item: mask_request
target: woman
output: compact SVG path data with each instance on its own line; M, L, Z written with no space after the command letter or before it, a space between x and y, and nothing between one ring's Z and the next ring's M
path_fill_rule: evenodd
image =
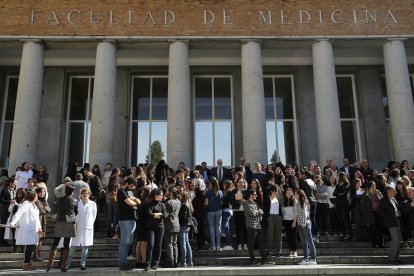
M10 217L10 211L16 203L15 199L16 197L16 193L15 188L16 184L16 180L12 177L6 181L5 187L1 193L0 194L0 219L1 219L0 223L2 224L6 224ZM0 241L1 245L8 246L6 242L5 234L6 230L8 233L11 229L1 228L0 229Z
M118 177L120 170L115 167L113 175L109 179L108 186L106 192L106 203L108 212L107 219L107 237L110 238L114 238L114 239L118 238L117 233L118 218L118 214L117 193L120 188L119 177Z
M356 170L354 174L354 179L359 179L361 183L361 187L364 188L365 188L366 184L365 186L365 179L363 175L360 171Z
M41 249L43 240L47 237L46 236L47 220L46 215L51 212L51 209L46 199L46 192L44 188L37 187L36 191L38 199L36 202L36 205L39 211L40 220L42 231L41 235L39 235L39 241L34 252L34 260L37 261L41 261L43 260L40 256Z
M328 180L328 186L327 184L328 194L329 214L329 218L330 226L334 235L337 236L339 235L339 228L337 211L336 206L336 197L334 196L334 192L336 188L337 183L336 178L332 175L331 175Z
M106 163L105 166L104 172L102 176L102 180L104 188L106 189L108 187L109 183L109 179L113 174L112 164L110 163Z
M284 195L284 200L282 205L283 221L283 226L286 232L287 240L290 253L289 257L297 257L297 239L296 241L297 233L297 227L292 226L296 216L296 208L297 202L294 196L294 191L290 188L286 188Z
M364 207L361 201L365 194L366 190L362 188L362 180L356 177L352 182L349 190L351 201L351 214L353 218L356 225L356 236L357 240L361 241L365 241L368 236L368 230L367 226L370 222L365 220L364 215Z
M5 188L6 188L6 184L7 184L9 178L8 175L8 170L6 169L1 169L0 172L0 195Z
M160 160L157 165L155 169L154 176L154 183L157 185L167 183L168 171L169 167L166 162L165 160Z
M323 236L328 234L327 231L329 219L329 213L328 192L328 188L323 181L321 175L315 175L316 191L315 189L316 207L316 225L318 229L318 233Z
M232 208L235 228L236 234L236 238L238 246L238 250L248 250L247 243L247 233L246 222L244 214L243 204L246 199L247 201L247 196L246 191L243 187L247 187L246 182L243 178L239 178L236 183L236 188L231 193L231 197L230 201Z
M310 213L310 205L308 200L303 190L295 190L295 198L297 201L296 216L292 226L298 228L299 235L301 240L303 251L304 256L303 260L298 265L317 265L316 258L316 251L312 236L311 228Z
M374 181L369 181L367 184L367 192L362 199L363 206L369 206L366 216L370 218L370 222L369 226L371 242L372 248L384 248L384 244L383 225L381 214L378 213L378 208L379 202L383 196L381 192L376 189L376 185Z
M16 177L15 177L17 181L16 190L21 189L19 188L27 189L27 184L29 179L33 177L33 172L30 168L30 163L26 162L23 162L21 166L21 170L16 172Z
M189 202L189 197L188 192L184 191L181 198L181 206L179 211L179 215L180 231L178 236L180 249L180 257L181 257L179 265L181 267L187 267L185 266L191 267L193 266L192 257L192 251L191 246L189 242L189 235L190 227L192 223L192 206L190 200Z
M350 219L350 207L348 199L348 195L350 186L345 172L339 172L339 177L338 184L336 187L333 195L336 197L336 206L339 220L341 225L342 231L342 241L353 241L353 234L352 227ZM347 230L349 235L347 238Z
M230 208L231 192L234 188L233 182L230 180L226 180L223 184L223 194L224 194L222 206L222 220L221 224L222 228L221 227L222 232L225 236L226 242L226 246L223 247L223 250L234 250L234 249L232 245L232 236L230 230L230 220L232 216L232 211Z
M195 190L195 196L193 200L191 201L191 205L193 208L194 212L194 218L197 220L198 224L198 233L196 233L197 244L196 248L199 249L203 249L203 248L205 244L205 233L204 228L205 222L204 224L205 216L205 205L204 207L205 199L204 192L200 187L196 187Z
M268 189L268 195L265 196L263 206L264 204L263 211L264 212L263 219L264 227L268 230L266 231L267 237L267 246L268 254L278 257L281 255L282 245L282 221L283 223L282 214L282 202L278 200L278 196L279 190L275 185L271 185ZM275 252L272 252L273 248L273 243L275 240L276 248Z
M258 179L253 179L250 184L249 190L250 189L254 189L252 190L256 191L257 196L255 202L259 205L260 209L263 209L263 192L260 183ZM274 173L270 171L270 174L272 174ZM273 178L272 178L273 180L275 179Z
M47 273L52 267L53 262L56 256L57 251L57 247L61 238L64 238L63 245L62 255L61 260L61 272L67 272L67 268L66 265L69 253L69 247L71 238L76 236L75 224L76 220L77 208L77 200L72 197L74 192L74 188L71 184L65 185L65 196L57 199L57 211L56 222L54 228L54 239L52 244L46 269Z
M149 203L150 190L146 188L142 188L139 193L139 199L141 200L141 204L138 210L138 223L136 223L135 238L136 246L135 251L136 249L136 268L140 268L142 269L146 267L147 253L147 240L146 231L147 219L147 215L145 207Z
M97 207L95 202L90 200L91 193L89 189L83 188L80 193L81 197L81 201L78 202L78 214L76 218L76 225L77 229L76 236L72 241L70 249L70 253L67 264L67 267L70 267L71 261L73 256L75 252L75 246L81 246L82 250L80 262L80 270L86 270L86 261L89 247L93 245L94 229L94 222L96 218L97 214Z
M147 244L147 263L145 269L147 271L152 268L153 270L157 270L159 265L161 254L161 247L163 239L164 233L164 225L163 220L166 215L166 210L165 205L161 202L163 199L163 193L161 189L153 189L150 196L151 200L146 206L147 222L146 229L148 246Z
M407 175L410 169L409 167L409 163L408 160L404 160L401 162L400 171L400 175L403 176Z
M31 179L28 179L27 185L26 192L36 191L37 185L37 181L33 178L29 178Z
M37 182L42 182L46 184L47 184L48 178L49 178L49 174L47 173L47 169L45 165L44 164L40 164L42 165L39 165L38 170L34 177L35 178Z
M210 183L210 190L207 191L205 195L205 202L204 204L207 208L207 217L209 228L210 238L211 242L211 246L208 250L221 250L220 246L221 234L222 207L223 195L222 191L220 189L219 183L216 178L212 177Z
M26 200L23 202L14 216L10 224L10 227L13 228L17 226L19 227L16 232L16 245L25 245L23 271L30 271L35 270L32 265L30 260L32 253L35 248L38 241L38 234L42 234L42 230L39 218L39 210L36 205L37 195L35 191L32 191L27 194Z

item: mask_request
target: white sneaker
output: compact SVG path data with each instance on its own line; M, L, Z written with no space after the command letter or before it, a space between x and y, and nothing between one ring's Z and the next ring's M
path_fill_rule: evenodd
M308 265L308 261L309 263L308 259L304 259L299 263L297 264L302 265Z
M247 244L244 244L243 246L243 250L248 250L248 248Z
M241 244L238 245L238 250L243 250L243 248Z
M225 251L235 250L234 249L232 246L228 245L224 246L222 249Z
M317 263L315 259L310 259L307 264L308 265L317 265Z
M293 257L293 251L290 251L290 253L289 257Z
M298 255L297 256L297 251L293 251L293 257L297 257Z

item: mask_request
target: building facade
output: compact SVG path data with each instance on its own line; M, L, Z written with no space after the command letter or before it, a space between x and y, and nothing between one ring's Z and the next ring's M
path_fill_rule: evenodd
M312 1L252 1L246 0L208 1L97 1L17 1L7 0L1 8L0 65L0 166L12 172L24 161L45 164L50 174L50 187L59 183L69 163L74 160L103 166L106 162L128 166L145 162L152 142L160 140L167 162L174 167L181 160L191 167L204 161L213 166L218 158L227 166L236 166L240 156L245 156L248 162L258 161L267 164L275 153L283 163L307 164L311 159L323 163L330 157L340 164L345 156L353 162L367 158L374 169L384 167L389 160L414 160L414 109L412 89L414 77L414 30L411 16L414 10L412 1Z

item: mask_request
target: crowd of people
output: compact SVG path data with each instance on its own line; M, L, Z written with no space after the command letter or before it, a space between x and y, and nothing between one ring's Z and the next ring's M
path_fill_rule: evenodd
M321 236L332 235L344 242L353 241L370 241L373 248L385 248L385 241L390 241L388 261L393 264L402 264L399 254L400 247L408 247L414 236L414 170L405 159L401 163L391 162L381 171L370 169L367 159L352 165L346 157L340 169L330 158L323 168L312 160L307 167L280 163L264 166L257 162L252 169L243 157L238 166L231 169L224 167L220 158L215 166L210 169L205 162L190 170L182 161L174 170L163 159L155 166L141 163L137 166L114 168L107 162L102 173L98 165L85 164L79 172L77 162L73 162L69 168L62 184L54 189L56 208L54 232L47 236L54 237L47 264L47 270L51 269L60 243L61 251L60 269L65 272L69 268L76 247L81 247L81 269L85 271L89 246L93 246L93 233L103 227L96 218L98 213L104 212L107 219L106 230L108 238L119 239L119 270L130 270L127 257L134 251L136 259L136 268L157 270L162 260L162 267L182 267L193 266L192 250L248 250L251 265L272 264L272 258L282 256L297 257L297 237L300 237L304 255L300 265L317 265L316 246ZM42 241L46 236L46 221L51 209L48 203L47 178L46 166L42 165L36 170L26 161L11 178L6 170L1 170L0 183L0 207L1 223L9 227L1 228L0 241L8 240L18 250L18 246L25 246L23 270L33 270L32 260L39 261ZM286 235L288 250L285 254L282 249L282 232ZM261 260L256 259L254 248L259 248ZM166 253L162 259L162 248Z

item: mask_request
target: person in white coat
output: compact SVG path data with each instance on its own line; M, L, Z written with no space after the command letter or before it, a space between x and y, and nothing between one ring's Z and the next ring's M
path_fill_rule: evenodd
M69 267L71 263L75 250L75 246L81 246L82 250L81 258L80 262L81 270L86 270L86 262L89 246L93 245L94 228L94 224L97 214L97 206L95 202L89 199L91 195L90 189L83 188L80 193L81 199L78 203L78 214L76 219L77 227L77 234L75 238L73 238L71 246L68 260L67 265Z
M9 226L12 228L17 227L16 236L16 245L25 245L24 259L23 268L24 271L30 271L34 269L31 263L31 256L33 251L38 243L39 238L38 234L42 232L41 224L39 217L39 210L35 203L37 200L37 193L34 191L32 191L27 194L26 199L19 207L12 220Z

